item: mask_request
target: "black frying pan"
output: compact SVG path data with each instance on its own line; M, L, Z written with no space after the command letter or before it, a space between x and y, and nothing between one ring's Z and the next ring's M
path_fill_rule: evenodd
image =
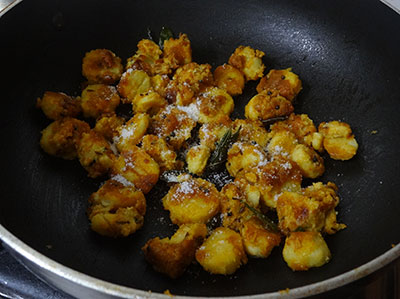
M400 145L400 33L400 16L377 1L321 1L317 0L297 1L161 1L104 1L49 1L23 1L0 19L1 95L2 116L0 120L1 147L0 222L6 229L35 250L72 269L112 283L146 291L162 292L168 288L173 294L211 296L251 295L304 286L331 278L358 267L387 252L400 238L400 199L398 193L400 186L398 149ZM264 60L268 69L291 67L302 79L304 88L298 99L295 112L308 113L316 123L338 119L350 123L360 145L358 155L350 161L342 162L326 159L326 174L320 179L324 182L333 181L338 185L341 198L339 220L347 224L349 228L326 238L333 255L332 261L323 267L302 273L294 273L285 264L281 256L282 247L274 249L269 259L252 259L232 276L211 276L194 263L183 277L173 281L155 272L145 261L140 249L147 239L156 236L170 236L174 230L159 200L166 190L164 185L157 186L147 197L148 209L143 229L126 239L116 240L100 237L90 230L85 212L89 195L98 189L101 180L90 180L77 161L66 161L44 154L39 145L40 132L49 122L41 112L35 109L35 99L47 90L62 91L72 95L80 95L81 74L81 60L85 52L97 48L108 48L124 59L132 55L139 40L147 37L147 27L157 33L162 26L168 26L174 31L187 33L192 43L194 61L201 63L209 62L215 67L225 62L238 45L250 45L267 53ZM235 117L242 115L243 107L255 92L255 84L248 84L245 93L236 99Z

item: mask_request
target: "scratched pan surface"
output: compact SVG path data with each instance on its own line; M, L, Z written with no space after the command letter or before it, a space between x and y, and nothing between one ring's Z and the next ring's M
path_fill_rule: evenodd
M400 55L400 17L376 1L237 1L99 1L24 1L0 19L1 52L1 102L0 135L1 171L0 190L1 198L0 223L28 245L52 259L88 275L121 285L157 293L169 289L173 294L216 296L257 294L306 285L333 277L364 264L382 254L400 241L400 199L398 195L400 160L397 155L400 144ZM187 32L192 43L194 62L211 63L214 67L227 61L229 56L238 45L248 45L264 51L267 69L291 67L302 78L304 87L296 104L296 112L308 113L316 123L338 119L350 123L361 146L357 155L352 161L340 162L326 159L326 173L320 180L336 182L342 199L339 208L339 220L349 225L346 230L326 238L333 255L332 261L324 267L303 273L293 273L285 264L281 256L282 247L274 249L270 257L262 260L252 259L232 276L211 276L197 265L190 266L186 274L177 280L171 280L155 272L144 260L140 248L150 237L171 235L174 230L159 200L166 191L165 186L159 185L147 196L148 210L143 229L128 238L117 240L103 238L90 231L85 213L88 196L98 188L102 180L90 180L77 161L65 161L44 154L38 144L40 132L49 122L34 106L36 98L46 90L61 91L74 95L80 94L81 74L81 59L86 51L97 48L108 48L124 59L132 55L139 40L147 36L147 27L157 33L162 26L168 26L175 32ZM249 84L243 96L236 98L235 116L240 116L247 101L255 92L255 84Z

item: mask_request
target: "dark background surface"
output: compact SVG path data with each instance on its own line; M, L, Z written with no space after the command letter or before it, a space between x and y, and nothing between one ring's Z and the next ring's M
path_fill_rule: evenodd
M400 202L398 197L400 161L397 154L400 141L399 105L400 89L400 53L399 16L381 3L374 1L244 1L106 1L91 1L25 1L0 19L2 70L2 108L5 112L0 121L2 167L0 190L2 205L0 212L0 223L33 248L68 267L107 281L145 290L161 292L168 288L173 294L194 295L239 295L254 294L301 286L332 277L359 266L380 255L400 241ZM192 43L194 61L201 63L210 62L214 67L225 62L238 45L245 44L264 51L267 69L292 67L303 81L303 89L295 107L297 113L309 113L315 123L339 119L348 122L352 127L360 146L357 156L350 161L342 162L326 159L327 173L320 179L324 182L333 181L338 185L341 198L339 220L347 224L347 229L326 239L334 258L328 265L302 273L294 273L285 264L281 256L282 247L275 249L269 258L264 260L252 259L232 276L210 276L197 265L190 266L186 275L174 281L154 272L144 260L140 248L150 237L171 235L174 229L161 205L161 197L165 192L165 187L159 186L147 196L148 210L143 229L123 240L110 240L96 235L90 231L86 215L87 199L103 180L90 180L77 161L64 161L44 154L39 147L40 132L49 122L34 106L36 98L46 90L63 91L72 95L80 95L81 74L81 60L85 52L97 48L108 48L124 59L132 55L139 40L147 36L147 27L156 33L164 24L177 32L187 32ZM249 98L255 94L255 84L248 84L244 94L236 99L235 117L240 115Z

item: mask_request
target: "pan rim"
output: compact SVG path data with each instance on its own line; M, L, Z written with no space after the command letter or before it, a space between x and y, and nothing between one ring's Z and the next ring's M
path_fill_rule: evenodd
M4 243L6 250L10 252L14 257L13 251L47 272L69 281L89 290L102 293L106 295L121 298L149 298L170 298L169 295L136 289L108 282L91 276L72 269L64 265L49 258L43 254L32 248L17 237L0 224L0 240ZM210 297L213 298L243 298L250 299L273 298L297 298L315 295L332 290L345 285L362 278L382 268L400 257L400 243L366 263L358 267L333 277L314 283L296 288L271 292L262 294L238 296L226 297ZM6 7L0 11L0 18L18 4L24 0L15 0ZM191 296L173 295L177 298L194 298ZM39 276L50 284L59 289L59 286L51 283L42 276ZM384 0L380 0L399 13L397 10L390 5ZM31 268L18 258L15 258L21 263L28 268ZM199 298L211 298L209 297L196 297Z
M37 266L68 281L79 285L92 291L100 292L104 294L121 298L141 297L164 298L170 298L169 295L150 292L123 286L105 281L88 275L72 269L57 262L40 253L26 244L10 232L0 223L0 239L5 243L6 247L10 248ZM214 298L247 298L251 299L272 298L279 296L282 298L297 298L307 296L316 295L345 285L354 281L362 278L382 268L391 262L400 257L400 243L389 250L370 261L356 268L325 280L311 284L291 289L276 291L262 294L226 297L211 297ZM176 298L194 298L191 296L175 295ZM208 298L206 297L197 297L200 298Z

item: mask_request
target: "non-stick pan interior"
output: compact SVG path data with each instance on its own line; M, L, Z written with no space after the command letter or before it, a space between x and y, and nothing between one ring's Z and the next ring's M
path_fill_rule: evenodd
M301 286L327 279L359 266L380 255L398 243L400 235L400 201L398 197L400 160L397 156L400 143L399 103L400 97L400 34L400 17L376 1L224 1L113 1L97 0L93 1L24 1L0 19L2 88L0 93L2 112L0 123L2 168L0 190L1 198L0 221L7 229L36 250L71 268L100 279L130 287L158 292L168 289L174 294L218 296L256 294ZM332 261L325 266L302 273L292 272L285 264L281 256L282 247L274 249L269 259L252 259L232 276L209 275L194 263L180 279L172 280L155 272L145 261L140 249L149 238L170 236L174 230L160 200L166 189L162 184L147 196L148 210L143 228L129 238L117 240L100 237L91 231L85 212L89 195L97 189L102 181L90 179L77 161L66 161L46 155L39 147L40 132L49 122L35 106L35 100L47 90L60 91L79 96L81 89L81 60L86 51L97 48L108 48L124 59L133 54L140 39L147 37L147 27L157 34L163 25L177 32L187 33L192 43L194 61L211 64L215 67L225 62L238 45L248 45L266 52L264 61L268 69L292 67L302 80L304 86L296 105L296 113L308 113L317 125L322 121L341 120L348 122L352 127L360 146L357 156L350 161L342 162L326 159L326 174L320 179L324 182L333 181L338 185L341 202L339 206L339 220L348 225L347 229L326 238L333 255ZM256 93L254 84L249 84L244 94L236 99L235 116L240 116L249 98Z

